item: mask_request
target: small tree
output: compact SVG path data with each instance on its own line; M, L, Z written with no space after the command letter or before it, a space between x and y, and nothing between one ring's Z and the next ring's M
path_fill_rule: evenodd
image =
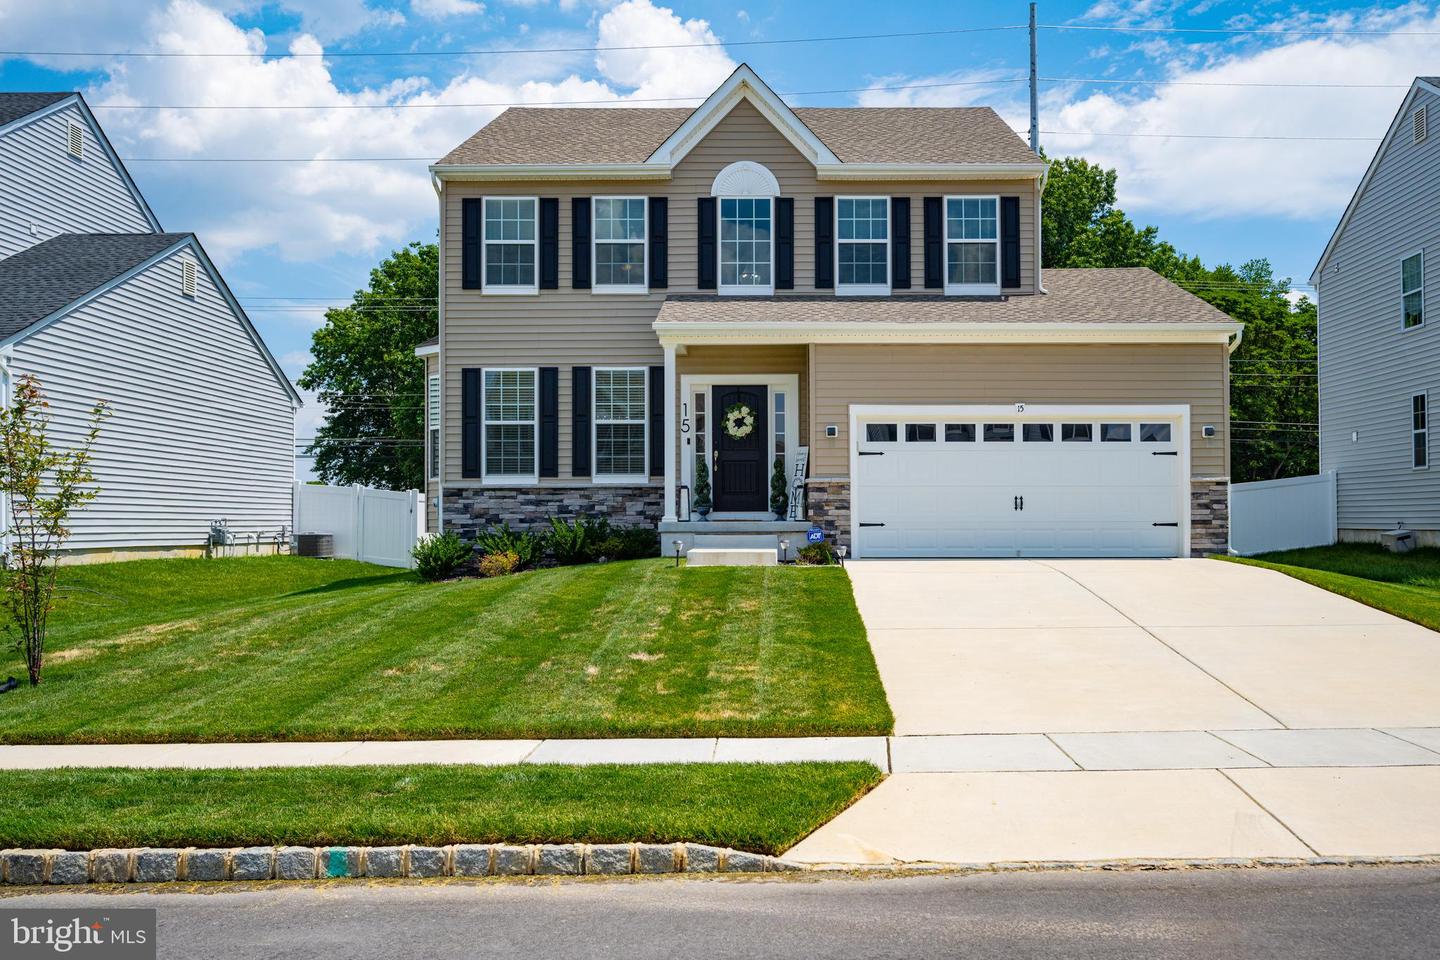
M771 479L770 506L772 512L778 519L784 519L787 513L789 504L789 496L785 471L783 455L777 455L774 460Z
M0 413L0 486L10 502L7 532L11 541L5 563L4 604L12 622L8 625L16 636L16 647L25 658L30 685L40 683L49 614L53 606L59 552L71 534L68 524L72 512L96 497L91 460L92 449L109 408L104 401L97 402L90 412L85 434L72 450L56 450L49 437L49 404L36 377L27 374L17 378L10 406Z
M709 471L704 455L696 457L694 488L692 499L694 509L703 517L710 511L712 504Z

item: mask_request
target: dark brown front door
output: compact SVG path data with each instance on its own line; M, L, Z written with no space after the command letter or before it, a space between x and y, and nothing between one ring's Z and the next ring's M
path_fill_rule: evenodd
M715 386L712 393L713 447L715 454L713 472L713 509L717 512L758 512L768 510L769 475L767 403L767 388L763 386ZM745 437L733 437L727 428L727 412L736 407L747 407L754 419L753 427Z

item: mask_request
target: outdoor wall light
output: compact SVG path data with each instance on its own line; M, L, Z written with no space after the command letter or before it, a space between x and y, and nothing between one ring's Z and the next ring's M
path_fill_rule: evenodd
M683 546L683 539L675 539L671 541L675 554L675 566L678 568L680 564L681 554L681 550Z
M1208 439L1214 438L1216 435L1216 426L1208 424L1203 426L1202 427L1202 437Z
M787 539L782 539L778 541L782 552L781 561L783 563L787 562L788 556L788 548L791 542Z
M838 425L830 424L825 427L825 436L828 438L838 438Z

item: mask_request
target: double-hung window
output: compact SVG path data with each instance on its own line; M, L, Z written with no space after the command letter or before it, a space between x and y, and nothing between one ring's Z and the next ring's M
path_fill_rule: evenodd
M484 201L484 276L483 291L487 293L538 293L537 197L487 197Z
M1402 284L1402 329L1410 329L1421 326L1424 322L1424 302L1423 253L1417 253L1404 259L1401 264Z
M536 459L537 413L536 369L487 369L484 373L484 476L486 481L516 481L535 482L537 478Z
M1428 395L1422 392L1412 395L1411 402L1412 467L1416 469L1428 468Z
M772 199L768 198L723 198L719 200L720 235L719 240L719 293L762 295L773 293Z
M440 476L440 441L441 419L440 411L441 377L437 375L430 375L427 381L427 419L428 469L427 476L433 479Z
M597 481L620 482L643 482L648 478L646 399L648 372L645 368L608 369L598 368L593 371L594 383L594 474Z
M836 259L837 293L844 295L886 295L890 293L889 274L889 197L839 197L836 204Z
M999 247L998 224L998 197L945 197L945 235L946 259L945 292L949 294L999 294L998 259Z
M597 292L647 292L646 197L598 197L593 200L594 287Z

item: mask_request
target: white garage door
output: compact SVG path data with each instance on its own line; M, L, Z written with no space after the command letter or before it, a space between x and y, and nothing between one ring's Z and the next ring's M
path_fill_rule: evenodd
M1187 489L1181 485L1188 460L1182 416L1130 415L1110 407L1101 415L1088 415L1079 408L1053 416L966 415L962 410L938 415L870 414L857 418L854 506L856 556L865 557L950 557L1179 556Z

